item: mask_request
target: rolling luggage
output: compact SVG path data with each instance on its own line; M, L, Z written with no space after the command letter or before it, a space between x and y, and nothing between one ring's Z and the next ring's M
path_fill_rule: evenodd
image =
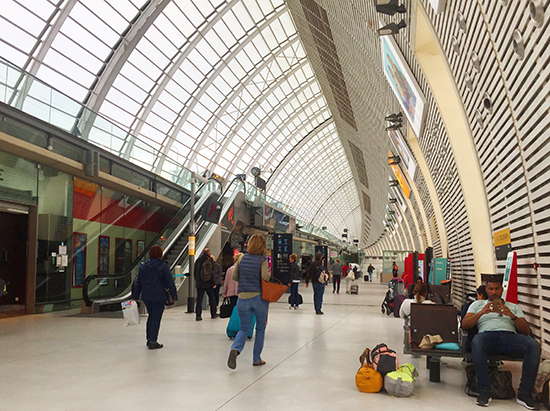
M232 313L230 318L228 324L226 331L227 335L230 339L234 339L240 329L240 320L237 309L237 306L235 306ZM251 330L248 339L252 339L256 320L255 316L253 316Z
M359 288L357 284L352 284L350 287L350 294L358 294Z

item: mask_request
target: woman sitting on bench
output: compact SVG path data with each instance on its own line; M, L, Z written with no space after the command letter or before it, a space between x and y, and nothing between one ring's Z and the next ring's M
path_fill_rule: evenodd
M401 306L400 311L400 317L404 319L408 319L410 315L411 311L411 303L418 303L433 304L433 302L426 299L428 292L428 290L425 284L421 282L417 282L415 286L413 291L414 299L408 299L404 300Z

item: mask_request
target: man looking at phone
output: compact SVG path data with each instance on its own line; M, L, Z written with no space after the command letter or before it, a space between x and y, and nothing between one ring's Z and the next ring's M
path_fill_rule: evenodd
M502 300L503 289L502 285L503 275L494 275L482 274L482 278L486 283L487 300L480 300L473 302L461 323L464 330L478 326L478 332L472 340L472 358L478 380L479 395L476 404L482 406L488 406L492 394L489 380L488 357L492 355L503 355L523 359L522 375L517 397L518 403L531 410L538 409L536 401L532 397L532 393L540 360L541 348L538 342L530 336L530 327L522 311L518 305Z

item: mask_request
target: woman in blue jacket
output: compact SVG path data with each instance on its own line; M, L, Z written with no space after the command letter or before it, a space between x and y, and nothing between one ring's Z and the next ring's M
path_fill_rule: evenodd
M146 344L149 349L159 349L164 346L157 342L160 325L167 298L166 289L168 289L174 300L177 301L177 292L173 278L167 263L162 260L163 250L159 245L153 245L149 251L149 260L141 264L138 275L133 286L132 299L138 300L141 295L148 312L148 318L146 326Z
M266 247L266 238L259 234L255 234L248 240L247 254L239 258L232 273L233 280L239 282L237 308L240 320L240 329L236 336L231 348L228 360L228 367L235 370L237 363L237 357L244 348L246 340L251 331L253 315L256 317L256 333L253 350L253 366L260 366L267 363L260 358L263 348L269 303L262 299L261 291L262 279L268 281L270 277L267 258L265 257Z

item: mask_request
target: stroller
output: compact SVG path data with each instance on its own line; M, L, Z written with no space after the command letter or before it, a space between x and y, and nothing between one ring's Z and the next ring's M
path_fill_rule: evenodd
M397 295L401 295L406 294L406 284L404 280L397 278L393 278L388 285L389 289L387 291L381 306L381 312L388 315L393 314L394 310L393 306L394 304L394 297Z

